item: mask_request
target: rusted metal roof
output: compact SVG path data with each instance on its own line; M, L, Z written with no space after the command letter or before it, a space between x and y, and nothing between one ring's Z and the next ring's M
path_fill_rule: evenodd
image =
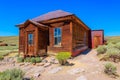
M47 13L32 19L34 21L40 22L41 21L52 19L56 18L63 17L71 15L74 15L71 13L60 10L56 10L56 11L49 12Z

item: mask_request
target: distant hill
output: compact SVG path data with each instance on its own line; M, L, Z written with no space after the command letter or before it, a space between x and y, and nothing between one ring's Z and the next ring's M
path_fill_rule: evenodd
M120 36L109 36L104 38L109 42L114 42L112 43L120 42Z
M4 36L0 37L0 41L2 41L4 43L10 44L14 44L18 45L19 40L18 42L19 38L18 36L7 36L3 37Z

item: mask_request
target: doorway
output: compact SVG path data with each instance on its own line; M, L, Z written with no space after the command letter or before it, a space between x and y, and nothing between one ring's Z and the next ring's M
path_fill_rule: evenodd
M28 47L27 51L28 55L33 55L34 53L34 32L28 32L27 38L28 36L27 45Z
M100 44L100 36L94 36L94 47L97 48Z

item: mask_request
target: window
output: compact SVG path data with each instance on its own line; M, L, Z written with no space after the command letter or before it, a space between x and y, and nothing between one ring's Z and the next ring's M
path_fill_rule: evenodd
M54 28L54 44L57 45L61 45L61 28Z
M28 41L29 45L32 45L33 43L33 34L29 33L31 34L28 34Z

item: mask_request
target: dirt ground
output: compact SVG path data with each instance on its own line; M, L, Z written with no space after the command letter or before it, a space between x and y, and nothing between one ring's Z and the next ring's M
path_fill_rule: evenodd
M69 59L68 61L71 65L62 66L58 64L53 64L49 65L47 62L46 64L48 64L48 66L42 66L41 64L35 65L27 63L17 63L13 61L8 63L8 61L4 62L0 62L0 71L3 71L7 69L18 68L19 68L26 72L26 77L29 77L34 75L35 76L39 74L40 72L40 76L39 77L35 77L35 80L120 80L120 78L114 79L116 78L111 78L111 77L105 74L104 73L104 64L107 62L103 61L99 61L99 59L96 54L98 53L94 50L92 50L87 53L88 52L85 52L82 54L72 59ZM118 74L120 74L120 63L116 63ZM46 59L46 60L50 61L50 57L49 57L47 58Z

